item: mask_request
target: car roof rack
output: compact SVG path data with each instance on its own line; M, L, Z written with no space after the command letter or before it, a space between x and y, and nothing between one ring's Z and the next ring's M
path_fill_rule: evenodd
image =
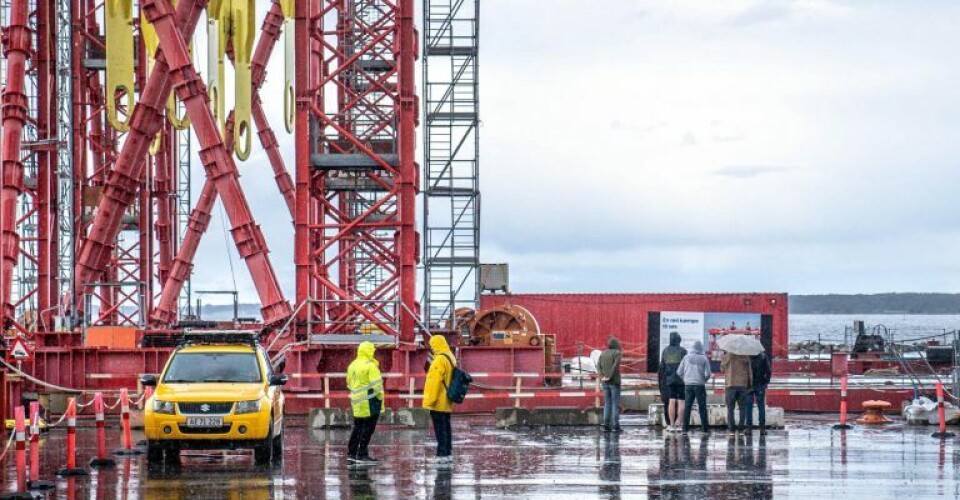
M197 331L185 330L182 337L181 347L192 345L248 345L254 348L259 347L259 331L239 330L201 330Z

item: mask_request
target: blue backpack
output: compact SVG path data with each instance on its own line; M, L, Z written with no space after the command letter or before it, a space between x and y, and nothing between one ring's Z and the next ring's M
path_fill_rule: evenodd
M464 402L465 398L473 379L468 373L456 366L450 356L443 354L449 361L453 369L450 385L446 388L448 397L454 404L460 404Z

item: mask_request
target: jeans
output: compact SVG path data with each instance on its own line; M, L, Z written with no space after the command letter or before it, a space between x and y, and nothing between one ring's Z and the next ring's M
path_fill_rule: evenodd
M765 429L765 393L767 386L765 385L759 385L752 388L747 397L746 412L746 424L749 428L753 426L753 407L755 403L758 409L759 425L761 429Z
M379 413L372 416L354 419L354 425L350 437L348 445L348 456L358 458L364 458L369 456L368 451L368 447L376 428L379 417Z
M746 404L748 391L746 387L738 386L733 387L727 387L725 393L725 403L727 407L727 422L728 430L734 430L736 427L743 428L746 422ZM739 413L739 418L737 422L734 421L734 407L735 403L738 407Z
M603 384L604 402L602 425L609 428L619 428L619 415L620 403L621 387L618 385Z
M706 402L706 391L704 385L685 385L685 404L683 418L683 429L685 432L689 430L693 404L695 400L698 406L698 411L703 432L709 432L709 420Z
M451 418L451 413L430 411L432 421L435 435L437 442L437 457L444 457L451 456L452 452L452 441Z

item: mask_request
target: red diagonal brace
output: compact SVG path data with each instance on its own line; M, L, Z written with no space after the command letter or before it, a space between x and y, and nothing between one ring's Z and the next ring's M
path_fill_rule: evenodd
M129 131L120 153L106 180L102 197L87 236L77 258L75 284L78 296L83 294L87 284L96 281L109 261L113 243L119 231L122 216L134 199L139 180L142 176L149 147L164 121L163 112L173 85L166 56L158 50L154 67L131 116ZM179 3L176 20L183 28L183 34L192 37L206 2L186 1Z
M279 3L274 1L263 25L262 34L259 40L251 63L253 76L252 80L254 100L253 105L253 117L258 129L261 143L266 151L274 171L276 181L293 218L294 194L293 182L284 165L275 136L270 128L261 104L258 93L266 77L265 66L279 37L282 23L282 15ZM174 265L168 279L164 283L160 299L155 310L151 315L152 321L159 324L168 324L176 318L177 304L181 290L192 269L192 264L201 239L208 226L209 218L214 206L217 194L210 179L206 179L198 204L191 213L189 227L174 261Z
M27 24L29 7L27 0L14 0L10 6L8 26L4 27L2 38L7 66L7 79L2 95L2 142L0 184L0 252L2 256L0 275L0 304L2 308L2 325L5 329L14 316L14 307L11 301L13 272L20 252L19 236L16 230L18 201L23 191L23 165L21 161L21 131L27 120L28 100L25 91L25 75L31 47L31 33Z
M166 56L177 94L193 124L200 146L199 156L207 173L208 179L213 181L222 200L232 226L231 232L241 258L245 260L262 303L261 310L265 323L269 324L284 320L293 311L284 298L273 268L268 257L268 249L259 227L255 223L239 181L238 171L232 156L225 146L215 119L208 105L209 99L208 93L193 64L183 34L177 27L171 0L146 0L140 4L145 18L153 24L157 33L162 53ZM206 3L201 0L194 0L194 3Z

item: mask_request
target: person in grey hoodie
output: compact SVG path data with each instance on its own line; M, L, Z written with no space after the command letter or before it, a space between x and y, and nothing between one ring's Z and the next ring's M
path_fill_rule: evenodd
M620 432L619 418L621 379L620 371L621 355L621 346L619 340L615 337L611 336L608 342L608 349L602 352L597 363L597 370L601 380L604 397L604 403L602 427L605 432Z
M706 396L705 385L711 376L710 362L703 352L703 345L701 341L696 341L692 347L692 351L685 356L678 367L676 373L684 380L685 398L682 433L687 433L689 429L693 402L696 401L698 407L702 432L709 433L708 415L706 405Z

